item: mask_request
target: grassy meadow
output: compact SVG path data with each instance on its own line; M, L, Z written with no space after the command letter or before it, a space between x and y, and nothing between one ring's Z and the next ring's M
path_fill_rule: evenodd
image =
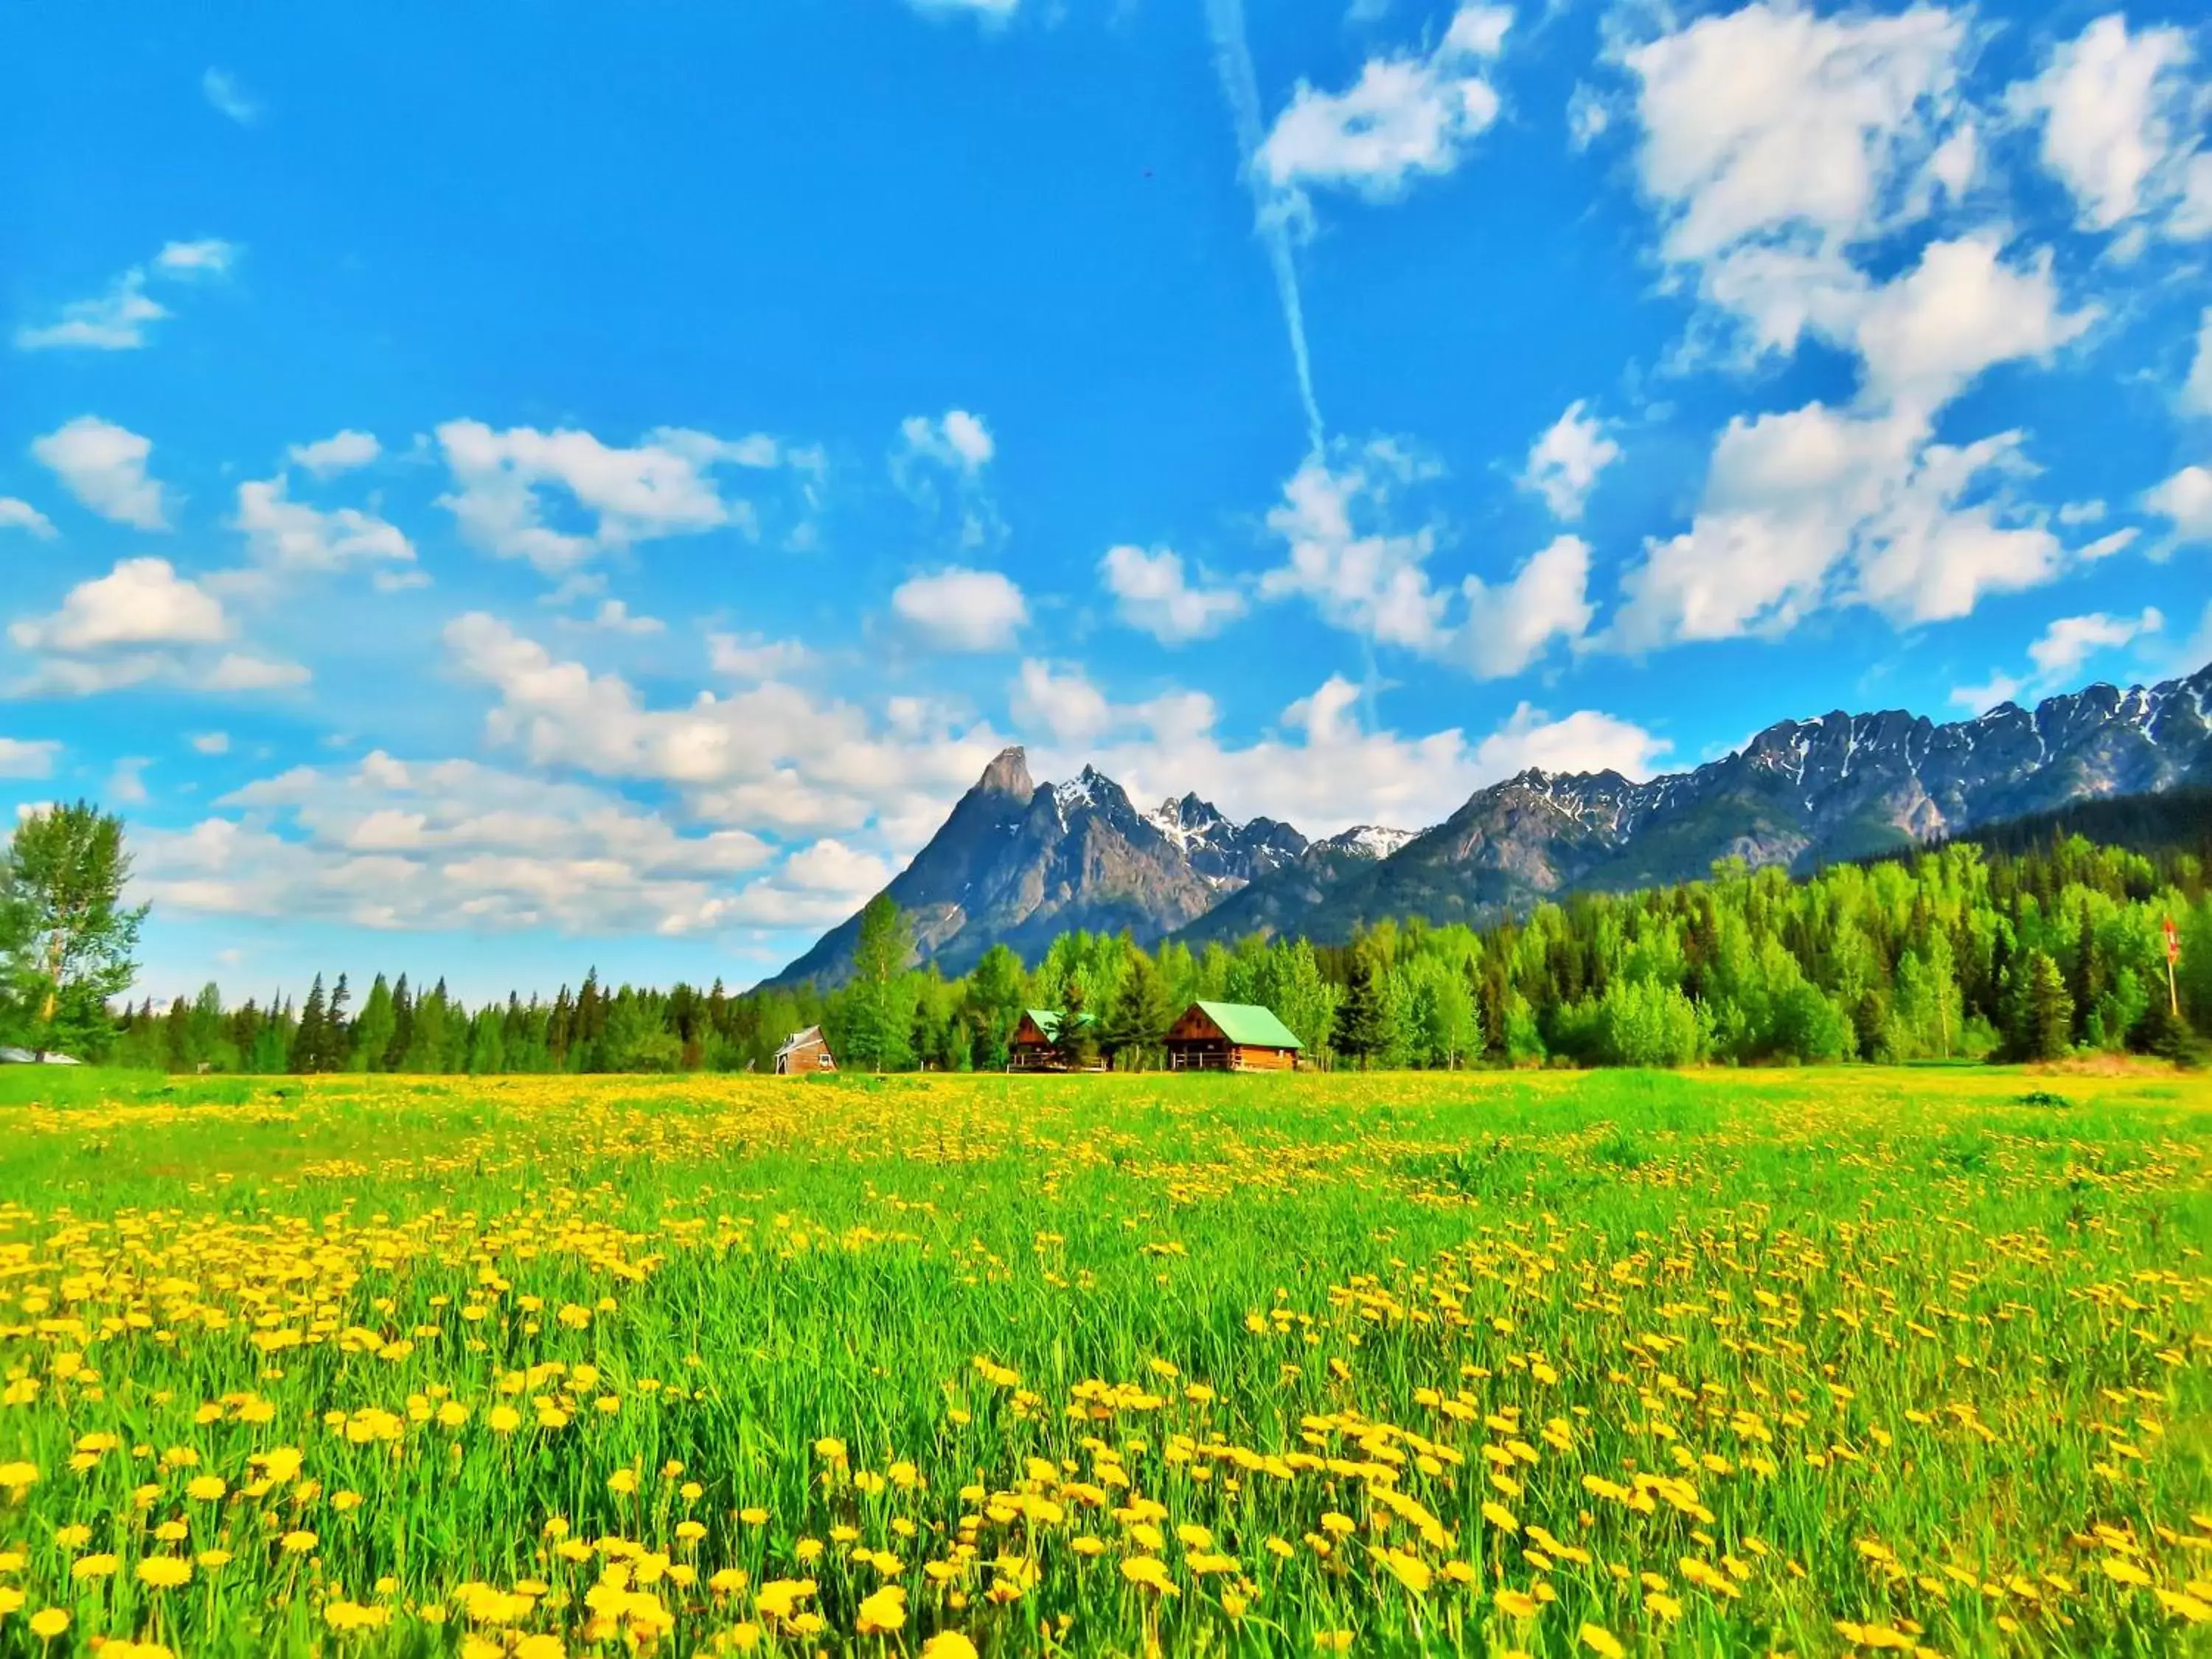
M978 1653L2163 1653L2199 1650L2212 1613L2211 1084L2156 1073L2088 1076L1972 1069L1053 1079L143 1079L15 1069L0 1085L0 1654L192 1654Z

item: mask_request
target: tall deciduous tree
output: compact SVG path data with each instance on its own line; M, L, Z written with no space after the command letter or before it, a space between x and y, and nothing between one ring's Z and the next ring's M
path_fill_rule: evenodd
M147 908L125 907L121 896L131 870L120 817L82 800L33 813L18 823L0 872L0 951L4 951L5 1016L26 1045L40 1053L96 1051L103 1048L112 1027L107 1003L128 987L137 969L133 956Z
M847 1066L873 1071L895 1069L906 1063L909 1050L909 1008L901 1005L900 987L912 948L911 925L888 894L878 894L863 910L855 951L854 976L847 989L848 1006Z

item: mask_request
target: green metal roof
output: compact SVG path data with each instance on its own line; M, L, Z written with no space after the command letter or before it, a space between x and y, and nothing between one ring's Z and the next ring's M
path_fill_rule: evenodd
M1024 1011L1030 1020L1035 1024L1048 1042L1057 1042L1061 1017L1058 1010L1029 1008ZM1079 1015L1079 1024L1095 1024L1095 1018L1088 1010Z
M1209 1017L1231 1042L1243 1046L1302 1049L1302 1043L1270 1009L1259 1006L1200 1000L1194 1005Z

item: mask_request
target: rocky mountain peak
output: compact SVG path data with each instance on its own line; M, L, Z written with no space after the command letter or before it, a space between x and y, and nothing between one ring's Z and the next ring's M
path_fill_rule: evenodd
M979 792L1009 795L1026 802L1036 788L1028 769L1025 750L1018 744L1003 749L987 766L975 787Z

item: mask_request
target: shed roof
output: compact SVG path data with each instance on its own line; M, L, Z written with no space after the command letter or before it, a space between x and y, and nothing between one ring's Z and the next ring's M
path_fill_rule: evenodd
M1206 1013L1230 1042L1242 1046L1302 1049L1300 1040L1281 1022L1273 1011L1261 1006L1200 1000L1194 1005Z

